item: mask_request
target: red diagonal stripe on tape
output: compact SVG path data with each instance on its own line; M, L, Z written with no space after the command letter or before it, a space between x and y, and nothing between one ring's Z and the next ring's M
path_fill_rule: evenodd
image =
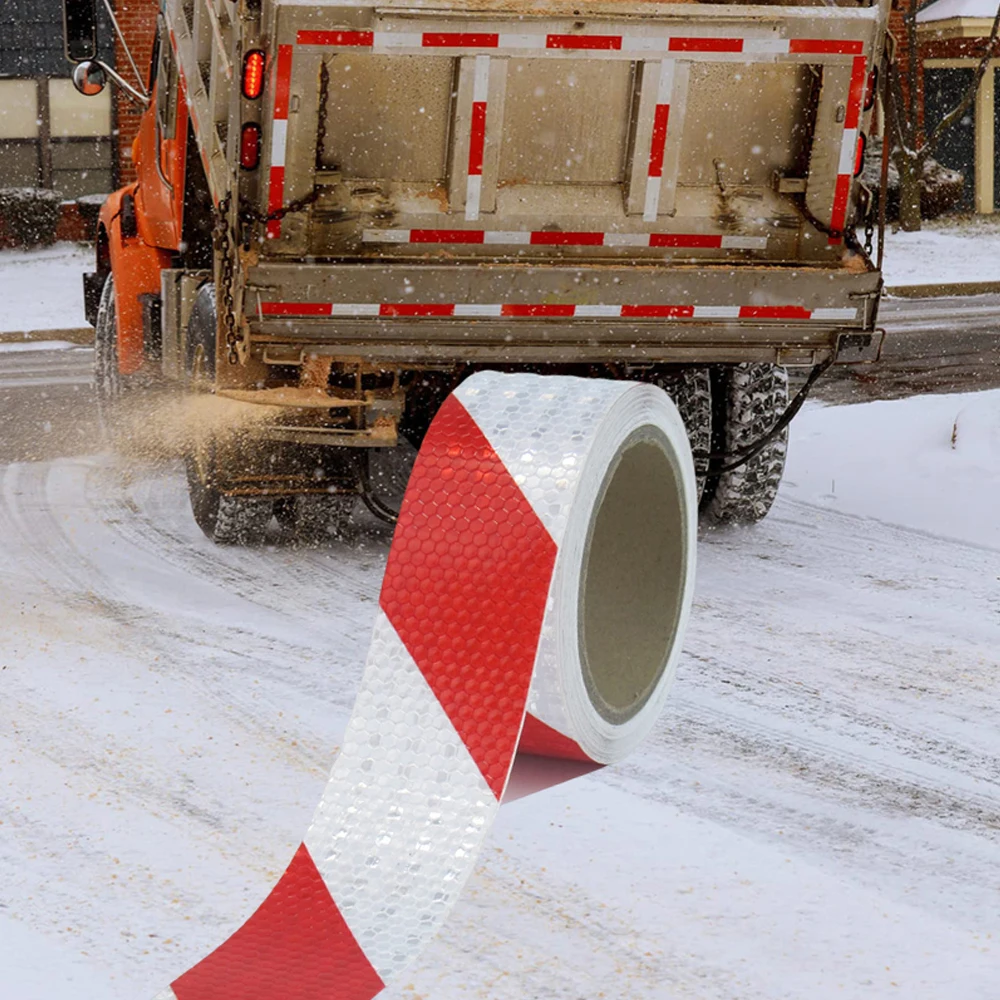
M530 714L525 715L524 723L518 746L518 752L548 757L585 761L592 760L575 741Z
M284 874L262 905L235 934L171 985L177 1000L340 1000L372 1000L385 986L355 939L323 881L306 847L302 844Z
M415 462L397 524L379 602L496 796L499 800L516 747L556 553L555 543L481 430L458 400L449 396L434 419Z

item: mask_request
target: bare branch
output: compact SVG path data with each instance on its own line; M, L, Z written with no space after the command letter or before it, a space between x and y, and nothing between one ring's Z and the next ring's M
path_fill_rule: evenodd
M971 105L991 59L995 57L995 53L997 38L1000 31L1000 4L998 6L989 36L981 59L971 82L958 105L942 119L927 138L921 149L928 154L933 150L943 133L962 117Z

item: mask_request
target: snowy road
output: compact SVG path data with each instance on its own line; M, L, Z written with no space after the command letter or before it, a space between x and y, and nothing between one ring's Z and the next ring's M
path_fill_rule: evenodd
M440 937L406 981L387 995L398 1000L668 1000L756 1000L901 997L910 1000L995 1000L1000 973L1000 535L993 513L1000 480L1000 395L990 394L808 410L796 422L786 487L773 515L760 527L703 536L696 608L674 695L654 738L628 763L506 807L469 889ZM126 470L107 455L81 455L64 446L65 457L0 464L0 962L7 996L21 1000L148 998L229 934L265 895L302 836L343 731L367 646L389 536L373 524L317 550L278 543L258 551L216 549L194 527L176 466ZM959 417L958 446L947 443Z

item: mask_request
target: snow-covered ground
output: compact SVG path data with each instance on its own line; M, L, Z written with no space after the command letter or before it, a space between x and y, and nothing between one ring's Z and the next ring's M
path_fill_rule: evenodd
M672 701L651 740L627 762L505 807L469 888L437 941L389 997L395 1000L599 1000L760 1000L899 997L908 1000L994 1000L1000 980L1000 537L994 515L1000 465L1000 392L806 410L795 423L786 485L772 515L755 529L716 531L702 537L696 608ZM322 548L219 549L205 541L189 517L180 470L170 466L128 473L104 455L0 467L0 996L26 1000L127 1000L151 996L227 936L267 893L300 840L343 732L366 647L389 538L374 526Z
M93 268L94 250L87 246L69 243L57 243L50 247L31 250L2 249L0 256L0 332L24 332L41 330L82 328L86 326L82 285L82 273Z
M884 279L887 287L928 284L947 284L967 282L1000 282L1000 225L992 216L960 220L944 218L924 223L922 230L914 233L887 231L883 268Z

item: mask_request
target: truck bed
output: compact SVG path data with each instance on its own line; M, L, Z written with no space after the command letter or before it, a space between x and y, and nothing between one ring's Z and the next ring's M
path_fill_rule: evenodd
M254 176L240 180L267 236L259 251L247 256L243 308L252 341L320 343L371 358L603 359L744 360L761 357L808 364L835 349L842 337L872 334L880 277L849 234L857 191L854 175L870 116L871 69L881 55L883 14L877 7L626 2L408 2L366 3L264 0L261 43L269 60L264 95L255 108L263 130L264 162ZM198 27L175 0L167 4L182 65L197 66ZM206 86L199 138L206 161L214 163L211 88Z

